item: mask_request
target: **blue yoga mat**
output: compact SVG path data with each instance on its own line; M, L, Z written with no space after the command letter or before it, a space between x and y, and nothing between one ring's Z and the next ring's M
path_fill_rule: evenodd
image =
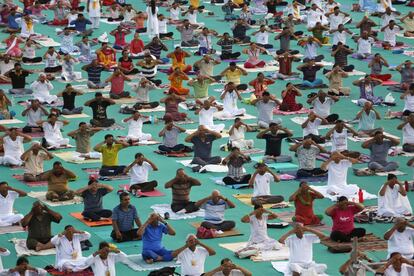
M295 164L290 162L280 163L272 162L274 163L266 163L267 166L274 169L278 171L285 170L293 169L297 169L299 167ZM252 160L256 162L262 162L264 157L262 156L255 156L251 158L253 159Z

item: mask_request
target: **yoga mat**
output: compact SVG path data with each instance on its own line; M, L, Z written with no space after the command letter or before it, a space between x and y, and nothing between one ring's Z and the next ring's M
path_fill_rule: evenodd
M289 257L289 248L285 246L281 246L283 247L279 250L276 250L260 252L258 256L252 256L250 259L255 262L268 261L287 260ZM247 245L247 242L238 242L236 243L223 243L219 244L219 246L232 252L235 252L244 247Z
M363 240L358 242L358 249L361 251L386 251L388 246L387 245L387 241L371 233L367 233ZM331 249L338 250L344 252L350 252L352 249L352 244L351 242L347 243L341 243L333 241L328 238L326 239L321 240L321 244L327 246L329 251L336 253Z
M89 175L98 175L99 177L99 180L108 181L121 180L125 180L130 178L130 176L129 175L125 175L107 176L99 176L99 175L100 168L82 168L82 170L86 172Z
M79 197L75 196L75 198L71 200L55 202L50 201L46 199L46 191L43 191L37 192L32 191L27 194L28 196L36 199L48 205L53 207L69 205L77 204L81 204L82 203L82 199Z
M62 114L61 116L68 119L84 118L86 118L90 117L90 116L84 113L79 114L65 115Z
M310 109L304 108L300 109L302 110L294 111L282 111L276 108L276 109L273 110L273 114L278 115L287 115L304 114L308 114L310 111Z
M7 119L3 120L0 120L0 125L13 124L17 124L24 123L24 122L18 119Z
M71 216L77 219L86 225L90 227L106 226L111 225L112 225L112 219L110 218L106 220L94 221L85 220L81 212L74 212L69 214L71 215Z
M74 152L70 151L66 151L62 152L58 152L52 153L56 156L66 162L78 164L85 164L96 163L100 163L102 162L102 158L98 159L87 159L83 160L73 159L73 156Z
M138 189L136 196L139 197L161 197L166 195L162 192L156 189L153 190L155 191L143 192L139 190ZM125 190L129 190L130 186L129 184L121 184L120 183L119 188Z
M88 268L82 271L76 272L70 272L72 273L66 272L62 272L53 267L51 268L46 269L46 270L48 273L54 276L94 276L94 274L91 268Z
M141 254L136 254L138 255L129 255L126 261L121 262L126 265L130 268L135 271L149 271L158 270L164 267L178 267L181 265L175 261L163 262L157 262L150 264L146 263L143 259Z
M9 234L23 232L27 231L22 227L23 226L18 225L16 226L1 226L0 229L0 235L5 234Z
M188 153L182 152L178 153L180 152L169 152L171 153L163 152L158 150L153 152L158 154L161 155L163 155L169 157L174 157L179 158L184 157L188 157L192 156Z
M237 199L244 204L249 206L253 207L253 204L251 202L252 194L233 194L233 197ZM263 207L267 209L271 209L275 204L263 204Z
M300 182L302 182L301 181L313 183L322 182L326 182L328 178L328 176L327 175L321 176L303 177L297 177L296 175L297 171L285 171L281 172L281 173L289 175L295 178L293 179ZM285 180L294 180L292 179L281 179L282 181ZM280 178L280 175L279 176Z
M12 177L17 180L25 184L30 187L36 187L47 186L48 184L48 182L46 181L39 181L31 182L27 182L23 180L23 175L20 175L14 174Z
M232 228L234 229L232 229L228 231L222 231L223 233L217 235L215 238L219 238L235 236L239 236L244 235L238 231L239 230ZM191 225L197 229L198 228L202 225L201 224L200 222L193 222L189 224Z
M242 120L248 120L255 119L258 117L249 114L245 114L241 116L237 116L225 117L222 116L223 113L221 112L217 112L213 114L214 118L218 120L234 120L236 118L240 118Z
M267 166L276 170L279 171L283 170L296 169L298 168L298 165L295 164L290 162L278 163L275 162L271 163L266 163ZM253 156L251 159L256 162L262 162L264 157L265 156Z
M388 81L383 81L381 85L384 86L391 86L395 85L400 84L399 82L392 80L386 80Z
M293 211L285 211L281 212L275 212L277 215L279 220L290 223L293 223L292 219L295 214L295 212ZM331 231L331 227L325 224L321 225L307 225L305 226L320 231L325 231L329 232Z
M150 207L155 212L163 216L167 211L171 217L169 219L173 220L192 219L198 217L203 217L204 219L205 213L203 209L201 209L195 212L189 213L176 213L171 210L171 206L168 204L155 204Z
M227 185L222 181L223 177L210 177L210 178L215 184L226 187L234 189L239 189L248 188L249 185L247 184L237 184Z
M28 249L26 245L26 239L21 239L13 238L9 240L9 241L14 244L15 249L17 257L18 256L38 256L55 255L56 253L56 249L54 248L45 250L37 251Z

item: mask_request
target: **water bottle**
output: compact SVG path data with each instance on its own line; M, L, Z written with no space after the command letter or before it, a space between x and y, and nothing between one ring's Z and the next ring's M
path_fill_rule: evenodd
M408 193L409 190L409 185L408 181L405 181L404 183L405 189Z
M359 189L358 195L359 203L363 203L364 202L364 198L362 189Z

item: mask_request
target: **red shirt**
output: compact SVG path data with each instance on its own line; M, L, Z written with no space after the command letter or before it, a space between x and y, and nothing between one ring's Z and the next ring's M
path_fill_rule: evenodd
M140 39L133 39L130 43L130 51L132 54L136 54L141 53L144 49L144 44L142 40Z
M286 59L283 55L282 57L278 58L279 66L279 73L285 75L290 75L292 72L292 65L293 57L286 57Z
M115 41L114 45L120 46L124 46L128 44L126 43L125 38L125 33L123 32L116 32L115 35Z
M343 233L348 234L354 229L354 214L358 213L359 209L355 206L347 206L347 208L343 210L338 208L335 208L332 213L331 218L332 216L333 224L332 231L339 231Z
M113 76L112 80L111 81L111 93L118 95L124 92L124 79L122 75L117 75L119 76Z

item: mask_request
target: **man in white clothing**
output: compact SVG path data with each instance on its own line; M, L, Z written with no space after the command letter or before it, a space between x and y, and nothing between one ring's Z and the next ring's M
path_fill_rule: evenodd
M15 201L18 197L24 197L28 194L26 192L10 187L7 182L3 181L4 182L0 182L0 227L7 226L15 225L19 225L20 220L24 217L22 214L14 214L13 210L13 206Z
M195 111L196 116L198 113L199 117L199 125L203 125L208 129L213 131L220 132L225 128L225 124L214 124L213 119L214 114L219 111L220 111L224 108L217 106L214 102L214 98L210 99L205 99L201 107Z
M152 135L147 133L143 133L142 131L143 125L148 119L148 117L140 114L139 111L135 110L132 116L129 117L124 119L123 122L128 124L128 135L125 137L131 141L131 143L141 141L147 141L152 139Z
M129 166L124 169L124 174L130 173L130 186L129 190L134 194L138 191L145 192L154 191L154 189L158 184L156 180L148 181L148 176L150 171L158 171L158 167L154 163L148 159L141 153L135 153L135 159Z
M254 140L250 139L245 139L245 133L248 132L252 131L252 128L248 125L243 122L240 118L235 118L234 123L231 127L229 131L229 136L230 134L229 140L231 144L232 147L236 147L242 150L249 149L253 148L254 142Z
M411 113L406 119L406 120L397 127L398 130L402 130L402 134L403 138L402 143L402 147L403 151L408 152L414 152L414 113Z
M398 252L394 252L393 254L392 252L390 259L380 268L376 271L379 275L390 276L409 276L414 274L414 262L411 260L405 258L400 254Z
M4 156L0 157L0 162L2 165L15 166L20 166L24 163L20 158L24 151L23 143L31 142L32 138L28 135L24 134L17 130L17 128L13 127L6 131L6 136L0 137L0 141L2 141L4 150Z
M303 274L301 273L307 273L313 275L324 273L327 268L326 264L318 264L314 262L313 257L313 243L320 243L320 239L326 238L322 233L310 228L302 226L299 222L294 227L294 228L282 236L279 240L280 243L284 244L289 247L289 254L288 272L284 275L289 275L298 276ZM309 232L311 234L305 234L305 232Z
M42 127L44 131L44 139L42 145L48 148L57 148L68 145L69 143L69 139L67 138L63 138L63 136L61 130L63 126L69 124L69 121L65 120L58 120L58 118L56 114L53 113L48 116L48 120L47 121L43 121L43 120L38 122L38 125Z
M178 262L181 263L181 274L188 276L198 276L204 274L204 267L205 261L208 256L212 256L216 254L215 250L206 245L198 240L196 236L192 234L187 236L186 243L183 247L177 249L176 253L178 254L177 259Z
M97 251L87 258L86 265L91 267L95 275L110 276L116 276L116 269L115 264L118 262L126 261L128 256L124 253L119 251L119 249L111 247L107 242L101 242L99 245L99 250Z
M403 218L396 218L394 226L390 229L384 234L384 239L388 241L388 254L387 258L389 258L393 252L397 252L401 254L405 258L412 259L414 255L414 247L413 243L414 233L414 224L410 223Z
M233 263L229 258L225 258L221 260L220 264L221 265L216 268L210 271L205 273L204 276L252 276L253 274L248 270L238 265Z
M0 276L22 276L20 275L29 276L45 276L47 275L47 271L41 268L34 267L30 266L29 261L26 257L22 256L18 258L16 262L16 266L13 268L2 270L0 270Z
M89 266L86 262L87 258L82 256L81 241L87 240L92 236L87 232L76 230L72 225L67 225L62 233L56 235L51 239L51 243L55 245L56 249L56 261L55 266L59 271L63 271L69 273L74 272L81 271L85 269Z
M255 172L249 181L249 187L254 189L253 192L253 196L251 199L252 204L258 204L275 203L273 204L279 203L283 201L283 196L271 195L270 186L271 182L279 182L280 178L273 172L268 168L266 164L262 163L258 163L256 166L257 168Z
M33 97L38 100L42 103L46 103L50 104L56 102L59 98L55 95L51 95L50 93L53 89L54 87L49 80L48 81L46 75L42 73L39 77L37 81L35 81L31 84L31 88L33 91Z
M379 192L378 199L378 215L388 217L397 217L408 216L412 214L412 208L409 201L405 188L402 182L398 181L397 176L393 174L388 174L387 180L381 188Z

